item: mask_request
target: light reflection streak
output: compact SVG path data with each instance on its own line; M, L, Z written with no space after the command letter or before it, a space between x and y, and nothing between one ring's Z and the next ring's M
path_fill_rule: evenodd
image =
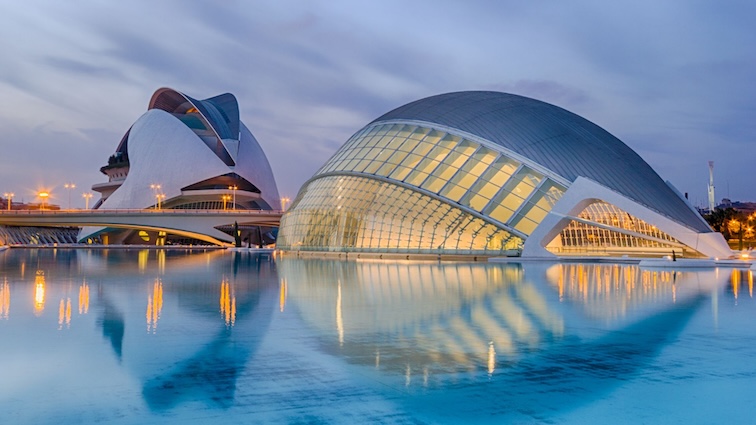
M37 270L35 278L34 308L34 313L36 316L40 316L44 310L45 304L45 276L43 270Z
M3 284L0 288L0 318L7 320L9 318L10 300L10 288L6 277Z
M279 304L280 312L283 312L285 307L287 292L287 284L286 279L281 279L280 281L280 285Z
M220 299L219 300L221 315L224 319L226 326L234 326L236 318L236 298L234 289L229 282L227 278L224 277L221 283Z
M148 300L146 313L147 329L147 333L156 333L156 331L163 304L163 285L160 278L156 278L153 284L152 293L148 295Z
M338 284L336 306L336 322L339 344L341 346L343 346L344 340L344 331L342 313L342 293L341 282L339 279Z
M487 363L488 369L488 374L491 375L493 374L495 370L496 360L496 352L494 347L494 343L492 340L490 343L489 341L488 354L488 359Z
M88 313L90 297L90 289L88 284L85 282L79 286L78 301L78 311L79 315Z
M59 305L59 314L58 325L59 325L58 329L61 330L64 322L66 324L66 328L70 328L71 318L71 297L65 299L61 298Z
M735 300L735 304L737 305L739 289L740 289L740 279L741 281L740 271L736 269L733 269L731 273L731 278L730 276L732 288Z
M150 251L146 249L138 251L138 268L140 272L144 272L146 270L146 266L148 262L149 254Z
M158 273L163 276L165 273L166 259L166 255L165 250L160 249L157 252Z

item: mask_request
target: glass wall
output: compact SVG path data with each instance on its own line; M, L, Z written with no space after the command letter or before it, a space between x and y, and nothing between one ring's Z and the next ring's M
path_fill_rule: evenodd
M561 196L566 188L527 166L497 151L457 135L421 126L406 124L377 124L366 128L356 134L320 169L316 175L341 173L346 172L373 175L401 182L424 190L489 217L514 233L528 236Z
M604 202L597 202L590 205L577 216L582 220L573 220L562 231L546 248L556 254L584 253L589 252L603 252L609 254L620 254L624 253L637 255L645 253L653 254L664 253L671 255L673 250L680 256L698 257L702 255L691 249L659 229L655 226L633 216L611 204Z
M300 193L293 206L283 218L277 244L280 249L297 250L370 252L466 254L503 255L506 250L521 248L523 240L500 228L447 203L410 189L371 178L352 176L328 176L313 181Z

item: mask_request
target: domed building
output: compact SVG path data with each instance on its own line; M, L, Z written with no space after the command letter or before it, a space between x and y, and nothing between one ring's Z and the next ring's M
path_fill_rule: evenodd
M468 91L437 95L404 105L379 117L354 134L303 187L282 221L277 246L282 250L330 252L548 257L573 255L646 256L676 255L690 257L729 257L732 253L721 234L714 232L684 197L669 183L665 183L647 163L623 142L588 120L553 105L525 97L497 92Z
M248 128L241 122L237 100L232 94L226 93L200 101L170 88L161 88L154 93L149 103L148 111L135 122L122 138L115 152L100 170L108 177L108 182L94 185L92 189L100 193L102 198L95 205L95 209L201 209L270 210L278 208L280 200L272 170L262 149ZM79 235L79 241L100 237L110 243L163 243L172 237L162 232L94 227L84 227ZM257 229L245 231L244 237L256 244L272 243L274 239L270 229ZM208 228L205 233L214 240L228 241L233 230L228 226L223 229Z

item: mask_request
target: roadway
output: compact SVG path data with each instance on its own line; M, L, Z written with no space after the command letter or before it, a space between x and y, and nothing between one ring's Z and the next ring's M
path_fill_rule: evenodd
M162 231L198 239L221 245L227 245L233 242L232 236L218 230L217 227L235 224L269 227L278 227L283 211L249 210L136 209L112 209L94 210L73 209L69 210L0 210L0 225L54 227L84 227L89 226Z

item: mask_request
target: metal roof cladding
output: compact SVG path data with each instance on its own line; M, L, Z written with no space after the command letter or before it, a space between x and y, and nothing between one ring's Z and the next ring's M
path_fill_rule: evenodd
M438 124L473 134L528 158L568 180L573 182L579 175L591 179L651 209L669 217L692 229L701 232L712 231L703 219L673 190L659 176L641 157L619 139L595 124L562 108L527 97L493 91L465 91L437 95L415 101L395 109L374 120L371 124L394 120L411 120Z

